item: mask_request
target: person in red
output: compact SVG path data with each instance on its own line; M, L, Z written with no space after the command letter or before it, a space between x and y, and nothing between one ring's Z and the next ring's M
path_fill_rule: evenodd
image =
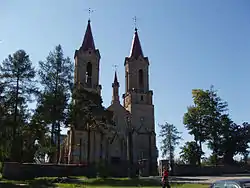
M165 166L163 167L162 182L162 188L167 188L165 187L170 188L171 188L169 182L169 173Z

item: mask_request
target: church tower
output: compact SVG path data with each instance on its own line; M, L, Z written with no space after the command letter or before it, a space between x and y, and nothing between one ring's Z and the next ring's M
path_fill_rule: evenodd
M134 163L144 159L148 161L149 169L150 174L156 170L157 158L157 154L155 132L154 106L152 101L153 91L149 87L149 62L148 57L144 56L140 42L137 29L135 29L130 54L129 56L125 58L124 67L125 65L125 93L123 96L125 109L130 112L132 116L131 123L134 129L136 130L133 136L133 151Z
M99 73L100 61L101 57L98 49L95 48L95 45L92 33L91 27L90 20L88 20L87 28L85 34L81 47L77 51L76 49L74 57L75 61L75 77L74 79L75 83L78 83L82 85L82 86L90 91L96 92L101 95L101 85L99 85Z

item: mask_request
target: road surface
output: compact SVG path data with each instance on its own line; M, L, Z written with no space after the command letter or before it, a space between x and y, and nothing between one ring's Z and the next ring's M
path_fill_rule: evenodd
M169 178L170 182L175 183L184 183L201 184L209 184L213 183L213 182L218 180L233 179L250 179L250 174L236 174L234 175L213 176L192 176L194 177L178 176L179 177L174 176ZM161 177L159 176L153 176L151 177L142 177L142 179L145 178L156 179L160 181L161 181Z

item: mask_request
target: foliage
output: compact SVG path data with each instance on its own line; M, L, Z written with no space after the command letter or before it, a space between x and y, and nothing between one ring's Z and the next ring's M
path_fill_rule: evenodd
M60 144L60 136L61 126L64 125L67 118L68 108L73 82L73 64L69 58L64 58L63 51L61 45L57 45L52 53L51 51L48 56L44 62L43 61L39 62L39 72L40 82L43 87L43 90L40 95L37 108L39 113L40 113L41 117L47 126L51 126L51 147L55 146L55 142L57 142L57 162L59 162ZM57 141L55 140L57 137Z
M0 71L1 85L5 88L2 90L2 94L4 97L4 103L1 104L4 109L4 116L2 120L2 128L4 131L3 136L6 140L5 145L3 151L4 151L10 154L4 157L8 157L13 161L18 161L22 160L23 141L22 134L22 130L25 125L30 115L27 108L27 103L32 101L32 95L37 94L37 89L35 85L35 71L31 61L30 62L29 55L23 50L19 50L12 55L9 55L8 58L3 61L0 67ZM8 151L7 147L11 149Z
M198 155L198 164L200 165L201 162L200 162L202 155L203 151L202 150L202 144L206 139L207 136L206 127L203 123L202 120L202 115L201 110L202 110L198 105L196 106L192 106L188 107L188 111L184 114L183 122L186 127L189 131L189 134L194 135L195 145L199 147L195 149L197 149L196 152ZM196 102L195 96L196 97L200 95L197 95L197 92L193 92L193 97Z
M105 109L102 105L102 98L98 93L89 91L79 84L75 84L73 91L72 97L72 101L70 105L69 115L67 120L67 124L74 129L80 130L84 130L88 132L88 144L87 159L89 163L90 143L90 132L95 131L99 132L103 135L105 134L109 141L117 134L113 126L113 113Z
M229 164L235 163L234 162L233 157L238 154L245 156L249 155L248 154L248 150L249 146L248 145L250 141L250 128L249 124L245 122L241 125L238 125L232 122L228 117L224 117L222 120L224 126L228 128L223 132L223 137L220 148L219 149L220 154L223 158L223 162Z
M200 157L199 149L200 149L199 147L195 141L190 141L192 142L186 142L184 146L182 147L181 148L180 157L185 164L197 165L195 164L199 163Z
M222 158L224 163L231 164L234 162L233 157L238 154L247 155L248 153L249 133L249 126L247 122L240 126L236 124L231 120L227 111L228 104L220 98L217 93L212 86L209 90L196 89L192 91L194 104L193 106L188 107L188 112L184 114L184 119L183 121L190 134L194 135L194 140L199 146L199 150L197 150L197 153L202 152L202 143L207 142L208 147L212 150L212 154L210 162L212 162L217 165L219 158ZM200 161L202 155L200 155L199 160Z
M168 155L170 163L171 164L169 165L173 165L174 159L174 152L176 147L181 139L180 133L181 134L173 124L169 124L168 122L165 122L165 124L160 125L160 136L162 139L162 143L161 147L162 153L162 157L166 157ZM172 166L171 167L171 169L173 169Z
M79 85L75 85L74 89L73 90L72 99L73 99L70 105L70 111L68 121L67 119L68 124L70 124L76 128L76 129L80 129L87 130L87 124L91 127L97 126L96 125L95 118L96 112L98 112L105 109L102 106L102 100L100 96L96 93L95 92L91 92L83 88L83 86Z

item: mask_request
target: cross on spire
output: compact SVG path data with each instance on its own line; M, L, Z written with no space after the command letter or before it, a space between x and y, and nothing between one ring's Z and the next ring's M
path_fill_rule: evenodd
M90 8L84 10L87 11L88 11L89 17L88 21L89 20L90 22L91 14L92 12L93 14L94 10Z
M111 66L115 69L116 72L117 70L118 65L115 64Z
M133 18L135 29L137 32L137 17L135 15Z

